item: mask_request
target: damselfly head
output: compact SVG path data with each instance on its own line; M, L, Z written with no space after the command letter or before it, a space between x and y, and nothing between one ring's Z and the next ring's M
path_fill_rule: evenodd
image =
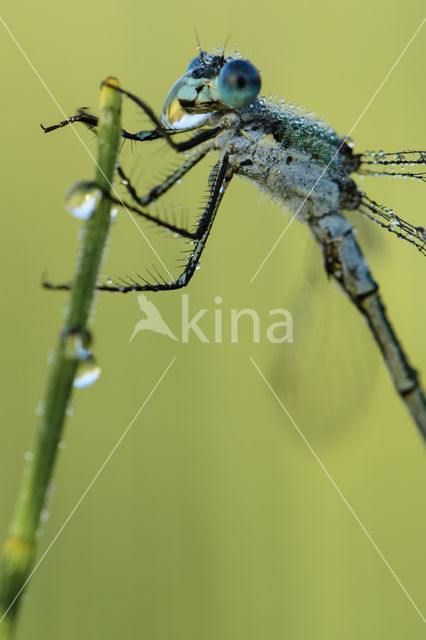
M260 90L261 81L259 72L253 64L238 57L226 57L213 53L200 52L200 54L189 63L186 73L177 81L168 94L163 110L162 119L165 125L172 128L181 129L200 127L204 124L211 113L217 111L241 109L248 106L255 101Z

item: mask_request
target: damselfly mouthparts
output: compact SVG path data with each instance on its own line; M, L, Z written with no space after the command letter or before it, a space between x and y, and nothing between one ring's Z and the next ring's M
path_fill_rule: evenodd
M154 124L153 130L134 133L122 130L123 138L142 142L162 138L177 152L192 151L183 164L146 195L140 196L120 165L116 169L134 204L124 203L129 210L192 241L183 272L176 280L168 282L158 273L149 281L141 276L121 278L98 286L99 290L121 292L173 290L186 286L196 270L224 193L234 175L247 177L307 225L323 252L326 272L333 277L364 316L382 353L395 387L426 439L426 401L415 370L411 365L390 323L376 283L354 236L352 226L343 214L344 209L357 211L411 244L426 256L426 230L403 220L390 209L374 202L357 187L352 175L402 176L425 181L426 152L409 150L395 153L373 152L355 153L351 141L339 135L324 121L284 101L273 101L259 96L260 74L249 61L214 50L210 53L202 52L191 61L185 73L171 89L165 103L162 118L158 119L146 103L132 93L118 89L140 107ZM189 230L148 213L145 208L163 195L211 151L216 151L220 157L209 175L209 198L194 230ZM44 130L48 132L73 122L80 122L96 128L98 118L81 109L75 116ZM58 285L46 282L44 286L54 289L70 289L70 284ZM194 130L195 134L179 143L175 137ZM116 204L124 204L115 198Z

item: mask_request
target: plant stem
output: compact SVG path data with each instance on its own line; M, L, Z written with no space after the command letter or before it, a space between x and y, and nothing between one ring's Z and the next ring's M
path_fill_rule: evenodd
M30 578L35 559L37 531L40 525L40 517L46 504L46 499L62 434L63 426L82 347L88 347L88 335L87 326L95 295L95 290L110 225L110 200L103 197L89 219L84 223L65 323L50 363L44 395L40 405L32 459L27 461L16 505L3 551L0 568L0 640L9 640L14 633L17 613L22 594ZM97 162L95 181L104 192L109 192L113 178L121 130L120 119L121 94L110 87L104 85L101 90ZM118 86L118 80L109 78L107 82Z

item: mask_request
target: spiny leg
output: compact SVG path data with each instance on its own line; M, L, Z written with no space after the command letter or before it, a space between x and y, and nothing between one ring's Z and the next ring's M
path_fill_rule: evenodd
M62 128L66 126L71 124L80 122L86 125L91 128L97 127L98 121L98 117L95 116L86 112L85 109L79 109L77 114L66 119L54 125L46 127L42 124L40 125L44 133L49 133L57 129Z
M108 198L113 204L124 207L126 210L136 214L166 230L188 239L196 239L193 232L188 230L184 227L179 226L169 221L150 214L132 205L127 202L115 197L108 193L104 193L104 197Z
M420 384L417 372L411 365L389 319L376 282L373 277L353 234L351 226L342 214L331 214L320 218L312 218L309 223L314 236L323 249L327 272L332 275L365 318L380 349L396 390L412 415L424 439L426 439L426 400Z
M172 148L179 152L189 150L213 138L220 132L221 128L217 127L203 130L187 140L180 143L174 143L172 137L177 134L186 133L194 129L169 129L163 126L148 106L130 93L121 90L119 91L137 101L138 106L144 105L149 112L148 114L151 119L156 125L156 129L149 131L141 131L133 133L122 128L121 136L132 141L142 142L150 140L157 140L161 138L165 139ZM84 109L80 109L77 114L66 119L54 125L46 127L41 124L44 133L49 133L57 129L62 128L68 125L80 122L88 126L92 129L98 125L98 118L91 114L87 113Z
M363 175L369 175L379 177L403 177L426 182L426 172L419 172L417 168L426 165L426 151L416 150L409 150L398 152L370 151L354 156L357 162L356 173ZM364 193L360 193L356 187L355 200L355 207L361 213L384 228L413 245L424 255L426 255L426 229L421 226L415 226L400 217L391 209L379 204L371 199Z
M360 193L360 201L358 207L358 211L383 228L396 235L401 239L405 240L414 246L424 255L426 255L426 229L421 226L415 226L405 220L399 216L391 209L379 204L371 199L364 193Z
M186 286L192 277L196 269L210 233L216 214L224 193L233 175L228 172L228 158L226 154L222 161L215 166L211 172L209 182L211 186L209 199L205 209L198 222L194 232L186 232L185 237L191 238L195 243L182 274L175 280L171 282L161 282L150 274L156 280L155 284L150 283L136 273L137 277L144 281L142 285L132 278L120 278L123 284L101 285L97 287L98 290L125 293L129 292L169 290L178 289ZM68 290L72 288L70 284L57 285L44 281L45 288L60 290ZM164 221L157 221L161 226L165 226Z
M98 117L87 112L86 108L79 108L76 114L54 125L46 127L42 124L40 125L44 133L48 133L71 124L78 123L84 124L91 129L96 128L98 124ZM145 131L141 131L134 133L130 132L122 128L121 137L135 141L157 140L163 136L156 130ZM169 135L175 135L183 131L176 129L168 129ZM188 129L185 131L189 131L192 129Z
M118 164L118 172L133 199L139 204L143 202L150 204L161 196L170 188L211 150L211 145L207 144L197 151L180 167L174 172L162 183L153 188L145 197L139 197L136 192L130 181L124 173L123 169ZM164 228L190 240L194 240L198 238L196 232L190 231L167 220L164 220L126 202L119 198L117 198L109 193L105 193L105 196L113 203L124 207L128 210ZM210 194L213 187L211 183L211 178L214 172L211 172L209 182Z
M78 110L77 114L66 119L54 125L46 127L42 124L40 125L44 133L48 133L71 124L80 123L84 124L91 129L97 128L98 122L98 117L87 112L83 108ZM126 139L141 141L157 139L161 138L160 134L154 130L150 131L141 131L136 133L132 133L122 128L121 136ZM169 131L170 135L178 132Z
M116 291L123 292L172 290L182 288L188 284L196 269L210 233L215 217L224 193L232 177L232 174L227 175L228 165L228 157L226 154L221 163L219 163L212 169L210 181L211 187L210 196L206 207L197 224L192 236L195 243L182 273L175 281L160 283L156 278L156 284L145 283L145 285L141 285L131 279L127 286L118 286L102 285L96 288L105 291Z
M155 201L167 192L171 188L187 173L207 155L211 148L210 146L206 145L194 153L190 158L171 174L160 184L154 187L144 196L138 195L130 180L124 172L120 164L117 165L117 170L122 182L132 199L140 206L147 206Z
M398 152L368 151L357 156L359 163L357 169L357 173L364 175L369 175L379 177L384 176L410 178L426 182L426 172L416 172L412 167L417 167L426 166L426 151L416 150L409 150Z

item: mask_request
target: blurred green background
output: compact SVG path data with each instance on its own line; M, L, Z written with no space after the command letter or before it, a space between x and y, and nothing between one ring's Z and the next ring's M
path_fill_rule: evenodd
M96 356L104 372L94 387L75 393L56 472L49 519L44 525L39 547L41 555L174 356L174 363L36 573L23 606L18 638L48 639L140 637L152 640L239 639L424 638L424 623L249 360L253 357L419 608L425 608L425 449L404 406L395 394L376 347L361 317L323 273L321 254L303 225L293 224L253 284L248 282L289 218L250 184L235 179L224 199L201 265L188 290L190 313L209 309L199 325L212 341L215 307L223 308L224 343L201 344L194 335L186 345L147 331L128 341L142 315L135 296L99 295L93 326ZM78 106L97 107L101 79L116 74L123 86L143 97L159 113L169 89L195 54L195 27L204 49L222 45L226 38L261 70L264 94L279 94L327 118L342 135L349 130L422 20L423 2L343 2L241 4L228 2L200 3L73 2L71 6L43 0L25 6L3 1L1 15L62 108L70 116ZM93 176L92 160L69 128L43 137L38 125L60 121L63 116L5 29L1 26L2 92L2 316L3 326L0 483L1 537L5 537L21 474L25 453L31 446L36 407L44 384L47 355L61 324L67 297L40 289L41 273L62 281L72 274L79 224L64 211L63 196L70 183ZM426 343L424 337L426 263L412 247L354 217L362 243L398 332L414 364L426 373ZM424 121L426 32L423 28L353 133L357 150L425 148ZM266 328L269 309L286 307L294 318L294 344L253 343L248 321L235 345L229 341L229 309L255 308ZM159 263L125 212L120 212L113 229L105 271L123 273ZM417 224L424 224L424 185L409 181L365 179L363 186L370 196ZM124 161L143 192L178 161L162 143L124 152ZM189 213L202 202L207 172L215 159L210 158L170 194L168 206L183 205ZM150 296L175 334L180 328L181 291ZM141 226L170 269L182 245L148 225ZM134 130L149 125L132 104L124 103L124 119ZM79 129L91 151L96 150L92 133Z

